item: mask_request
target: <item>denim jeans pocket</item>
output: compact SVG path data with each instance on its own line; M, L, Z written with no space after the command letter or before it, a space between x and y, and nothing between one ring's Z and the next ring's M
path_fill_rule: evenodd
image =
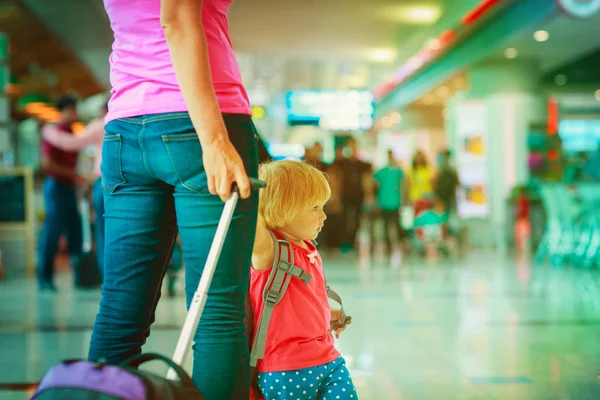
M178 181L183 187L192 192L202 194L209 193L207 178L203 163L203 150L190 119L174 127L174 123L169 124L169 133L161 135L161 137ZM247 172L251 176L257 176L256 167L257 160L255 156L257 145L256 130L249 116L238 114L224 114L224 120L230 141L242 159Z
M203 152L197 134L195 133L181 133L169 135L162 135L162 139L177 178L182 186L194 193L209 193L208 183L202 160Z
M101 171L102 179L101 183L104 190L109 193L113 193L117 187L127 182L126 181L123 175L122 166L122 138L120 134L105 134L103 138Z

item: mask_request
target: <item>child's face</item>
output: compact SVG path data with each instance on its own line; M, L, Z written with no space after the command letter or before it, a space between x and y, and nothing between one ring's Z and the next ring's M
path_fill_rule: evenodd
M282 233L286 234L291 239L300 241L307 240L312 240L316 239L322 228L325 220L327 217L323 210L323 205L317 205L302 211L296 216L292 222L281 228Z

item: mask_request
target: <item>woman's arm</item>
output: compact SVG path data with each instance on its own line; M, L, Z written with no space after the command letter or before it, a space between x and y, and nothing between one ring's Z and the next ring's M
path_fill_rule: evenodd
M169 48L174 69L192 121L203 149L203 159L208 181L209 190L213 194L219 194L224 201L230 196L232 184L237 183L242 198L248 198L250 194L250 184L241 159L239 155L229 140L227 132L217 100L212 81L206 37L202 19L203 0L161 0L160 20Z
M252 257L252 265L255 270L266 270L272 267L274 260L274 242L266 226L264 219L259 215L258 219L255 239Z
M82 134L78 135L74 135L68 132L63 131L53 124L46 124L42 129L43 139L61 150L74 152L82 149L97 142L104 134L104 122L101 120L97 120L90 123Z

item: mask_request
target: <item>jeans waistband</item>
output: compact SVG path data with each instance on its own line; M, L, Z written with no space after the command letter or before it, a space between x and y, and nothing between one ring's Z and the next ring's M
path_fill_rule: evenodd
M160 122L164 121L186 119L190 119L190 116L188 112L168 112L170 113L165 113L144 115L131 117L127 117L118 119L120 121L134 124L143 125L156 122ZM242 121L251 119L251 116L246 114L234 114L222 113L224 120Z

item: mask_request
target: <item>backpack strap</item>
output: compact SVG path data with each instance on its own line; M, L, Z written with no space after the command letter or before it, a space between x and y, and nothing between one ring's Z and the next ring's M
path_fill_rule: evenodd
M346 314L344 309L342 300L340 296L332 289L328 286L326 286L327 294L328 298L334 301L340 305L340 312L343 322L341 323L336 323L332 324L331 329L342 327L346 326L348 324L352 321L352 317Z
M307 285L312 277L301 268L294 265L294 255L292 246L286 239L278 239L271 231L270 233L274 243L274 263L267 282L263 291L263 297L264 303L262 313L258 325L250 356L250 366L255 367L259 359L263 359L264 355L268 330L274 307L282 298L292 278L296 277L302 280Z
M346 314L344 309L342 300L340 296L332 289L326 284L326 289L328 298L334 301L340 305L340 310L341 316L344 321L342 324L335 324L330 328L339 327L343 327L352 321L352 318ZM318 243L315 239L311 240L311 241L315 248L318 247Z

